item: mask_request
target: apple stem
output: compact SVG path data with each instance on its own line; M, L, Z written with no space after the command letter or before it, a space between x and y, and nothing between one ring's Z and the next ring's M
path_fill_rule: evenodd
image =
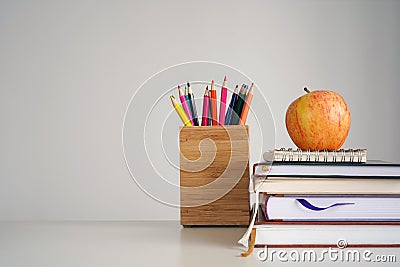
M310 90L305 87L304 90L305 92L310 93Z

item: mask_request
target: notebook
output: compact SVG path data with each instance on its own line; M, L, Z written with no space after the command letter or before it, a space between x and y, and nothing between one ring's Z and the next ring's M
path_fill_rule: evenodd
M359 163L365 163L367 160L367 149L349 149L329 150L320 151L316 150L314 151L297 149L295 150L291 148L286 149L282 148L280 149L270 150L264 153L263 157L265 161L288 161L311 162L336 162Z

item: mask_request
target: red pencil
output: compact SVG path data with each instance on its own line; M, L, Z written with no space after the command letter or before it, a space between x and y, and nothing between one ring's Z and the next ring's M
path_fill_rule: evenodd
M218 125L217 105L217 96L214 83L214 80L212 80L210 93L211 105L211 111L212 121L212 125Z
M226 102L227 100L227 87L226 89L227 79L225 75L225 77L222 85L221 92L220 110L219 117L219 124L224 126L225 122Z

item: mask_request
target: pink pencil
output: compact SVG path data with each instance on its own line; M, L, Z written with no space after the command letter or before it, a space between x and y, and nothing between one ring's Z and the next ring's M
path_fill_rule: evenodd
M227 96L227 89L226 87L227 79L225 75L223 83L221 90L221 99L220 106L219 123L220 125L224 125L225 121L226 106Z
M182 104L184 110L189 119L192 124L193 126L194 124L193 119L187 103L185 94L184 93L180 87L180 85L178 85L179 97Z
M208 120L209 102L209 97L208 86L206 86L206 88L203 100L203 104L202 121L201 126L208 126Z

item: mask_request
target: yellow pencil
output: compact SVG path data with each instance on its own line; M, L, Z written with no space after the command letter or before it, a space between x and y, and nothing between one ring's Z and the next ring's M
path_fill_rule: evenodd
M176 100L174 97L175 96L170 96L171 101L174 107L180 118L186 127L187 126L192 126L192 124L184 111L182 107Z

